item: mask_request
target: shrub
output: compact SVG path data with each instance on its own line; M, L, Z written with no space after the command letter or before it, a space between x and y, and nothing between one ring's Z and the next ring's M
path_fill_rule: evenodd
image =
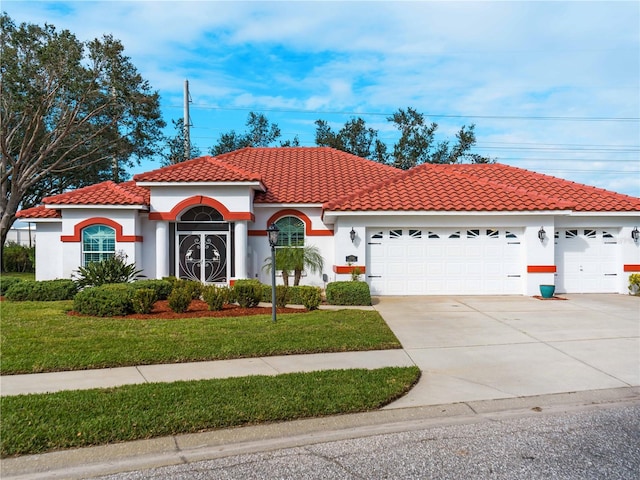
M171 292L173 288L173 283L170 281L165 279L161 280L149 279L143 280L138 280L130 284L136 289L141 289L141 288L154 290L156 294L158 300L166 300Z
M233 298L242 308L251 308L256 307L262 298L263 286L258 280L246 279L248 280L242 279L236 281L233 288Z
M35 247L29 247L21 245L15 242L9 242L4 246L3 253L3 267L6 272L35 272Z
M317 309L321 302L321 290L319 287L307 286L300 286L296 288L300 289L298 293L300 302L303 306L309 310L313 310Z
M89 315L102 317L123 316L133 312L133 298L135 289L128 284L106 284L98 287L87 288L77 294L74 299L74 310L85 315Z
M7 290L6 295L7 299L14 301L49 301L68 300L73 299L77 292L77 288L74 282L69 279L58 279L56 280L40 281L26 280L15 283Z
M196 299L201 296L203 284L199 281L183 279L178 279L172 276L170 277L163 277L163 281L169 281L172 286L172 290L178 288L183 288L187 289L191 293L192 299Z
M80 289L92 286L100 286L106 284L128 283L140 278L140 274L142 270L137 270L135 264L126 264L126 255L117 252L114 256L99 262L91 262L85 267L80 267L75 275L76 283Z
M629 287L628 287L630 294L635 295L640 295L640 273L634 273L629 276Z
M228 303L229 299L229 288L225 286L220 287L213 285L203 287L202 292L203 300L208 304L209 310L213 310L217 311L222 309L225 303Z
M132 299L133 310L138 313L146 314L151 312L155 303L158 299L157 294L155 290L150 288L134 288L134 291Z
M371 298L369 286L366 282L350 281L339 281L329 283L326 288L327 303L334 305L371 305Z
M276 306L283 309L287 305L289 297L289 287L282 285L276 285Z
M168 298L168 304L172 311L178 313L182 313L186 312L193 298L192 293L187 287L183 286L182 287L176 286L172 291Z
M9 288L17 283L21 282L22 280L21 278L0 276L0 296L1 296L5 295Z
M284 308L290 301L290 292L295 289L300 287L291 287L284 285L276 285L276 306L280 308ZM272 303L272 289L271 285L262 284L261 297L261 301L267 303Z

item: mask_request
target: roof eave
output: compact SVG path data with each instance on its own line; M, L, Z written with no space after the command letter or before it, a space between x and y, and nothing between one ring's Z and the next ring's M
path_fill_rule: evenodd
M115 209L138 210L149 211L149 205L141 204L54 204L50 203L45 205L46 207L58 210L65 209Z
M264 184L260 181L199 181L189 182L185 181L179 182L173 182L161 181L157 182L149 181L141 181L136 184L141 187L166 187L189 186L243 186L254 187L255 190L265 191L267 190Z
M574 210L527 210L521 211L513 210L472 210L459 211L449 210L380 210L355 211L325 210L323 213L323 220L330 222L339 217L368 216L413 216L418 215L441 216L481 216L496 215L519 216L550 215L574 215Z

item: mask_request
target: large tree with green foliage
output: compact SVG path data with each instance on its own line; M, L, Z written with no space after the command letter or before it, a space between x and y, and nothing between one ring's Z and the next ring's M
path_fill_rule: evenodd
M316 120L316 144L320 146L328 146L406 170L422 163L456 163L467 161L474 163L487 163L493 160L470 152L476 141L475 132L475 125L464 126L457 132L455 145L451 146L448 140L436 141L437 123L427 123L425 116L409 106L406 110L400 109L386 120L392 122L401 135L389 153L386 144L379 140L377 130L367 127L365 122L361 117L349 119L338 132L334 132L325 120Z
M165 148L161 154L162 158L161 162L163 166L179 163L185 160L198 157L201 153L199 148L191 142L189 142L189 151L187 155L185 155L185 136L184 119L181 118L177 120L171 120L176 132L176 134L172 137L165 137Z
M111 178L118 179L118 171L139 159L154 154L164 126L159 107L159 96L139 74L129 58L124 55L122 43L109 35L86 42L79 41L69 30L57 31L53 25L16 24L4 12L0 18L0 90L0 246L3 245L18 209L31 207L39 203L43 197Z
M234 130L221 134L217 144L210 148L211 155L219 155L229 152L248 147L266 147L273 144L281 137L281 133L277 124L269 122L265 115L250 112L248 116L246 124L249 130L243 133L238 133ZM298 146L299 142L297 136L291 141L280 141L280 146L286 147L291 146Z
M326 146L349 152L359 157L373 159L380 162L385 163L387 158L387 152L386 145L378 139L378 132L371 128L367 127L365 122L361 117L350 119L337 133L333 131L327 122L323 120L316 120L316 144L320 146Z

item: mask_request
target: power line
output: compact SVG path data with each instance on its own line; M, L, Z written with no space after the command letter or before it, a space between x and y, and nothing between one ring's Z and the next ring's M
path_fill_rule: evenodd
M566 116L532 116L510 115L460 115L448 114L422 113L425 117L432 118L451 118L492 119L517 120L542 120L546 121L550 120L561 121L612 122L640 122L640 117L588 117ZM261 108L231 107L222 107L203 104L192 104L193 108L224 111L243 111L308 114L329 115L383 116L387 117L393 115L393 113L374 112L329 111L294 109ZM165 105L164 108L179 108L175 105Z

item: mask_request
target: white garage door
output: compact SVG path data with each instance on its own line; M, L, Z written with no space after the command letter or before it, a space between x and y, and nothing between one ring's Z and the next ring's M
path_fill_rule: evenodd
M391 229L371 229L367 231L368 248L367 263L367 278L373 295L498 294L523 294L522 229L456 228L395 228Z
M588 228L562 228L555 231L555 263L557 268L556 279L556 291L563 293L612 293L618 291L618 279L617 270L619 250L618 243L618 230L614 229Z

